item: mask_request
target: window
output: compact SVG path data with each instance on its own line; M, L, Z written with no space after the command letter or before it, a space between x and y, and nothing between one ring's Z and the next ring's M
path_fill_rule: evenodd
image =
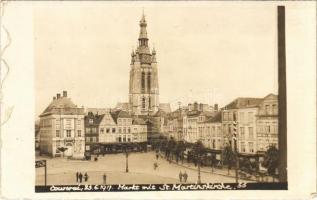
M151 89L151 72L149 72L147 78L147 86L149 92Z
M86 137L86 142L90 142L90 137Z
M249 128L249 138L252 138L252 140L254 135L253 132L253 127L249 127L248 130Z
M56 130L56 137L60 137L60 130Z
M245 137L244 128L245 127L240 127L240 137L243 138Z
M223 114L223 118L226 122L228 119L228 114L229 113L225 112Z
M266 129L266 133L270 133L270 126L268 124L265 129Z
M112 128L112 133L115 133L116 131L116 129L114 128Z
M56 119L56 129L60 129L60 120L58 119Z
M249 152L254 152L253 143L254 142L249 142Z
M241 144L241 152L245 152L245 143L243 142L239 143Z
M121 127L120 129L119 127L118 132L121 133L122 131Z
M110 133L110 128L107 128L106 131L106 133Z
M66 126L70 126L71 124L71 120L70 119L66 119Z
M222 134L221 127L216 128L218 129L217 133L218 132L217 136L222 136Z
M89 134L90 132L90 128L86 128L86 134Z
M81 119L78 119L77 121L77 125L80 126L81 124Z
M145 89L145 72L142 72L141 77L141 89L143 93Z
M145 105L145 98L143 96L142 101L142 107L144 110L146 106Z
M272 106L273 110L273 114L275 114L275 116L278 112L276 103L275 105L274 103Z
M254 113L250 112L248 114L248 123L252 123L253 121L253 114Z
M123 137L123 142L126 142L126 137Z
M231 112L229 112L229 120L232 121L233 119L233 113Z
M81 137L81 130L77 130L77 136L80 137Z
M66 137L71 137L71 130L66 130Z
M100 128L100 133L103 134L104 132L104 128Z
M93 119L89 119L89 124L93 124Z
M97 131L95 127L92 128L92 133L96 133Z
M126 133L126 127L123 128L123 133Z
M265 114L269 114L269 105L265 105Z
M131 138L129 136L128 138L128 142L131 142Z
M151 98L150 97L148 98L149 110L151 110Z
M237 121L237 113L235 111L233 114L233 121Z
M244 112L240 112L240 121L241 123L245 123L245 119Z
M92 137L92 141L94 142L98 142L97 141L96 137Z
M212 144L212 148L215 149L216 148L215 141L213 138Z
M132 132L131 131L129 127L128 128L128 133Z

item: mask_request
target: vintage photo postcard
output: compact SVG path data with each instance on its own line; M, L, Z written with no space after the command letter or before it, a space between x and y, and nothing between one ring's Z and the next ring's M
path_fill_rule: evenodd
M96 1L63 1L15 2L1 2L1 145L1 195L6 198L28 198L35 199L58 198L87 199L100 198L135 199L236 199L248 198L271 199L312 199L316 190L316 137L315 108L316 58L316 2L295 1L291 2L231 1L190 2Z

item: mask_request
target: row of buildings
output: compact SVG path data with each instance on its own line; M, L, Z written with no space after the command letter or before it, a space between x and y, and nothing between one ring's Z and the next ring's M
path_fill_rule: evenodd
M263 98L238 98L219 110L218 105L210 106L203 104L194 103L171 112L158 111L153 115L144 116L132 115L128 110L124 110L120 108L108 109L90 109L78 108L67 96L67 92L63 90L63 95L57 94L49 105L40 116L40 122L37 129L39 140L39 146L41 153L47 153L53 156L70 156L76 158L82 158L85 152L106 152L118 147L118 144L146 144L159 135L167 138L190 143L201 141L205 147L219 154L225 145L233 145L233 129L235 123L237 130L237 147L240 154L249 155L257 155L265 152L270 145L278 145L278 104L277 95L270 94ZM60 147L67 148L65 152L60 151Z
M133 117L127 112L122 110L116 110L112 111L106 108L104 114L95 113L91 112L85 113L84 108L78 108L67 96L67 92L63 90L63 96L57 94L49 105L40 116L39 131L39 144L40 152L49 154L54 157L59 156L65 156L77 158L82 158L85 152L90 152L102 148L109 148L111 144L124 143L147 143L147 126L143 118ZM60 147L67 148L65 152L62 152Z
M219 110L217 108L212 111L201 110L197 107L192 110L185 110L179 109L169 114L164 118L166 119L163 134L167 137L180 141L181 140L190 143L201 141L205 147L214 151L215 152L220 154L222 149L227 145L233 146L234 140L234 128L236 129L237 147L240 154L244 155L255 156L264 153L270 145L278 146L278 100L277 95L270 94L263 98L238 98Z

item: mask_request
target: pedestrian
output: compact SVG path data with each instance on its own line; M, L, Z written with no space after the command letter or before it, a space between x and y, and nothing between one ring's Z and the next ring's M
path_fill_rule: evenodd
M107 176L104 172L103 179L103 183L105 186L106 182Z
M79 182L82 183L82 180L83 176L81 172L79 174Z
M182 182L182 179L183 175L181 171L180 170L179 177L180 182Z
M158 152L156 155L156 160L158 160L159 156Z
M154 169L155 171L158 166L157 162L155 162L154 165Z
M85 182L89 181L88 180L88 176L87 171L84 176Z
M188 174L187 175L186 170L183 175L184 180L185 184L187 182Z
M79 180L79 172L77 170L76 175L76 181L78 184Z

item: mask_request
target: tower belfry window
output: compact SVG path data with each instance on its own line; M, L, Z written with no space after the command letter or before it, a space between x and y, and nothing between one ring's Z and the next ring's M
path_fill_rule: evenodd
M142 100L142 108L145 109L145 97L143 97Z
M151 72L149 72L147 78L147 84L148 92L152 91L151 90Z
M143 93L145 89L145 72L142 72L141 77L141 89Z

